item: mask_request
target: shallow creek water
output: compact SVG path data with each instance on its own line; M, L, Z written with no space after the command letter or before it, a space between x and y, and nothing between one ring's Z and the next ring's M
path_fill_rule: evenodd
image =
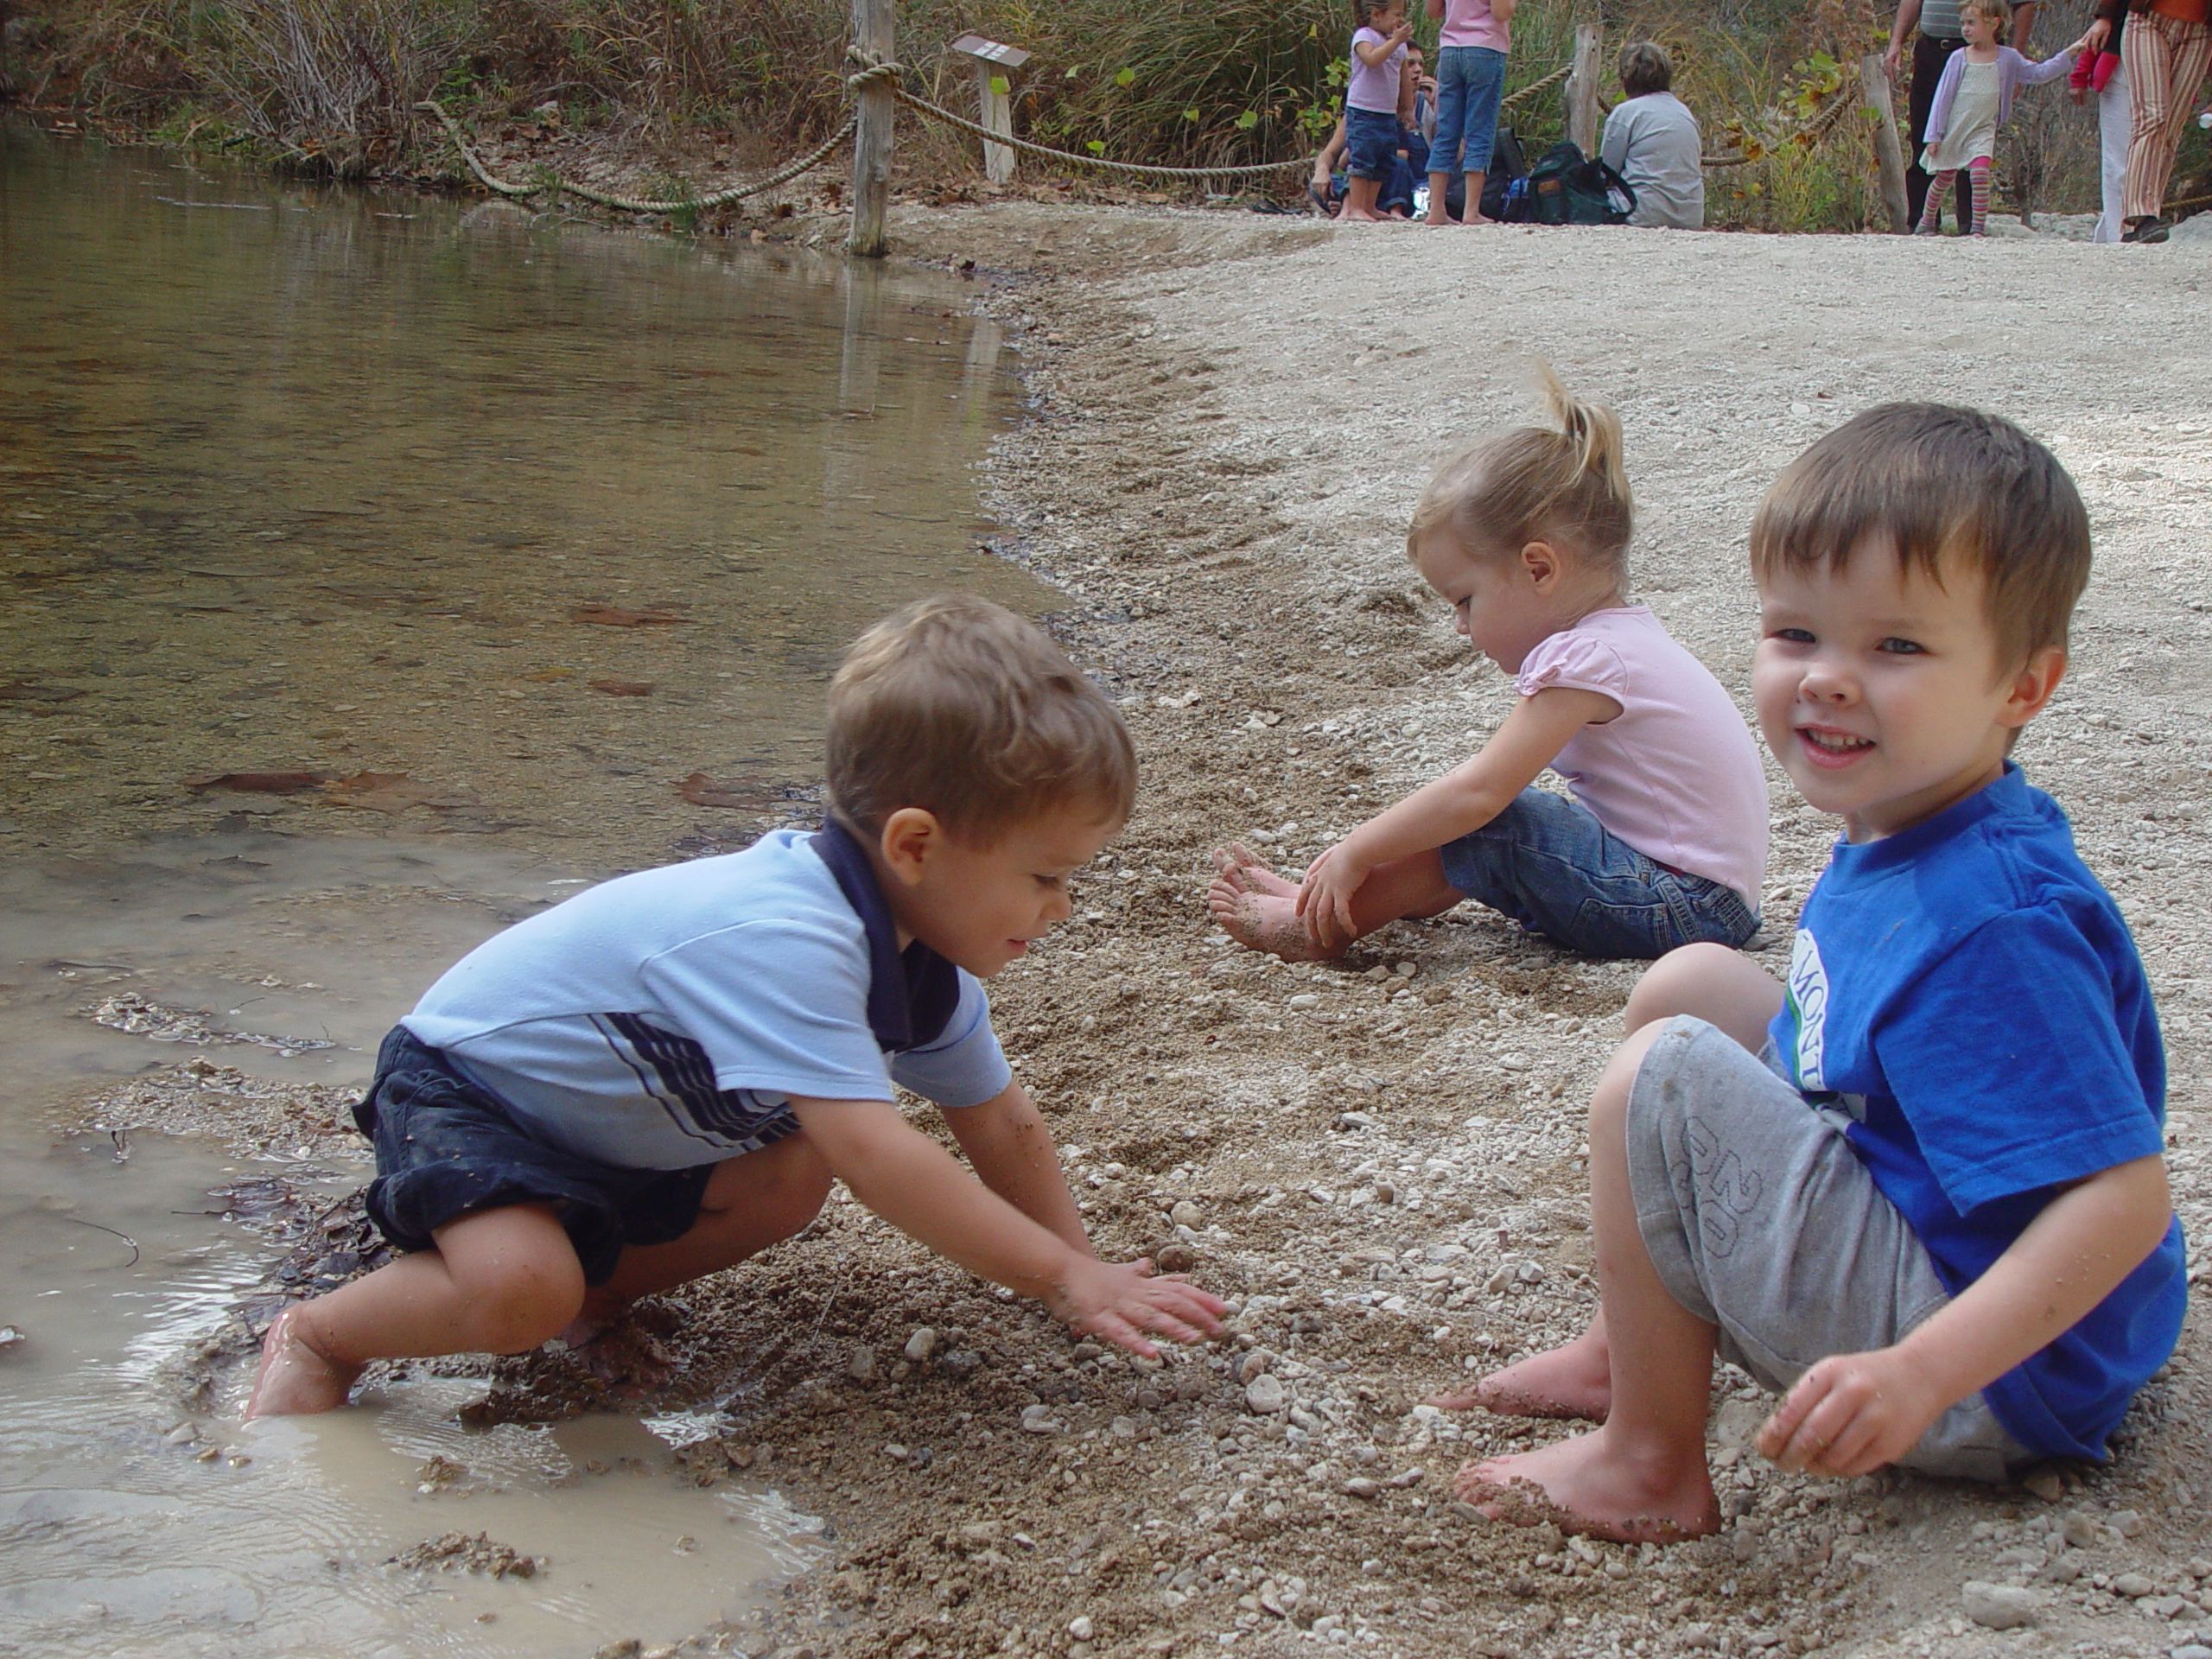
M0 122L0 1649L62 1656L582 1654L620 1635L666 1643L731 1615L813 1558L815 1526L771 1489L686 1489L662 1465L702 1421L603 1415L553 1427L465 1430L454 1415L479 1384L409 1381L316 1421L240 1425L234 1391L188 1414L162 1378L266 1267L270 1249L209 1194L272 1173L334 1195L366 1178L364 1160L326 1147L238 1150L193 1136L70 1133L73 1098L197 1055L269 1078L358 1084L380 1034L447 962L590 876L806 810L826 668L860 626L912 594L957 586L1036 613L1052 597L986 550L970 468L1015 408L1003 346L957 283L743 248L715 253L468 203L309 189L141 154L82 150ZM480 1533L550 1564L529 1581L385 1566L395 1553L447 1532ZM118 992L205 1015L211 1046L161 1043L83 1017ZM275 769L383 780L280 795L207 785L209 776ZM687 803L674 785L704 771L738 805ZM452 1487L419 1490L433 1453L469 1471Z

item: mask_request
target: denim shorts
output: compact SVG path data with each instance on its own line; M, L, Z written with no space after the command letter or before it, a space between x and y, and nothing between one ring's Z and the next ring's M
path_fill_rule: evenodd
M588 1285L608 1281L626 1245L669 1243L691 1230L714 1163L672 1171L620 1168L569 1153L531 1135L496 1096L461 1073L441 1051L423 1044L403 1027L393 1028L379 1051L377 1072L366 1097L353 1109L357 1126L372 1140L378 1173L365 1197L370 1219L395 1246L408 1252L433 1249L435 1230L471 1213L532 1202L551 1205L575 1248Z
M1784 1394L1816 1362L1833 1355L1892 1346L1950 1302L1928 1250L1847 1141L1836 1114L1817 1108L1766 1063L1703 1020L1674 1017L1646 1052L1631 1087L1626 1128L1630 1182L1639 1231L1661 1282L1686 1312L1716 1328L1718 1351L1774 1394ZM2012 1436L1978 1391L1951 1405L1897 1464L1922 1473L1997 1482L2034 1455Z
M1487 824L1439 849L1444 874L1452 887L1569 949L1598 957L1654 959L1686 944L1710 942L1739 949L1758 931L1758 917L1740 894L1723 883L1666 868L1611 834L1587 808L1572 799L1530 787Z
M1353 177L1378 181L1385 178L1400 143L1401 127L1395 112L1378 112L1347 106L1345 112L1348 170Z
M1446 173L1488 172L1506 74L1507 55L1491 48L1467 46L1446 46L1440 49L1438 66L1437 128L1430 144L1428 170Z

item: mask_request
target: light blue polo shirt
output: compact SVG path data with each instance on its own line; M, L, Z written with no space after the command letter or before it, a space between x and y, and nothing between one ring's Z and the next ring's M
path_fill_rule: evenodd
M625 1168L675 1169L723 1160L789 1133L788 1096L888 1101L894 1082L948 1109L982 1103L1012 1081L979 982L916 941L903 952L864 851L836 825L817 832L774 831L745 851L630 874L588 889L486 941L442 976L401 1023L504 1102L526 1129L572 1153Z

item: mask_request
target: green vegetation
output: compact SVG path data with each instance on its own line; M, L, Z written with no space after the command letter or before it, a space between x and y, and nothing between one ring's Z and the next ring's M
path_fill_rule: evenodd
M664 152L671 174L701 139L766 163L827 135L846 104L844 0L35 0L16 3L1 73L32 101L70 103L168 143L250 147L271 157L348 175L410 164L410 147L433 142L409 105L433 94L473 119L537 120L565 129L620 126ZM1033 59L1011 82L1018 132L1077 153L1172 164L1265 162L1313 150L1335 122L1351 25L1349 0L1211 0L1205 7L1159 7L1104 0L898 0L899 58L922 95L972 115L970 65L946 46L969 29L1027 48ZM1702 118L1708 153L1750 153L1755 161L1708 174L1713 219L1775 230L1856 231L1880 219L1869 114L1853 107L1812 145L1792 137L1834 99L1857 104L1857 60L1883 41L1888 13L1861 0L1654 0L1637 5L1525 0L1516 17L1509 92L1545 76L1569 57L1577 18L1602 16L1608 47L1643 35L1666 42L1677 61L1675 90ZM2023 99L1999 178L2038 207L2079 211L2094 204L2094 118L2053 89ZM902 119L900 166L911 178L943 178L974 171L976 146L966 137ZM1562 107L1554 86L1510 113L1531 159L1561 135ZM2056 0L2036 29L2044 48L2080 31L2088 0Z

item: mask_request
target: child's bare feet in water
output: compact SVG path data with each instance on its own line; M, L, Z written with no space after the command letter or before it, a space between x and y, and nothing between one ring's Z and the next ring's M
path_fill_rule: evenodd
M279 1315L265 1333L259 1365L245 1414L247 1421L267 1415L312 1414L335 1409L346 1404L352 1386L364 1367L334 1363L314 1346L304 1325L305 1306L296 1305Z
M1427 1402L1448 1410L1481 1409L1503 1415L1605 1422L1611 1405L1611 1384L1609 1351L1601 1326L1594 1326L1574 1342L1536 1355L1483 1377L1471 1388L1432 1395Z
M1701 1444L1682 1459L1641 1453L1605 1427L1531 1452L1468 1464L1453 1478L1454 1494L1492 1518L1526 1525L1554 1521L1564 1530L1625 1541L1664 1542L1715 1533L1721 1522Z
M1241 843L1232 843L1213 853L1220 874L1208 889L1208 908L1217 925L1243 945L1293 961L1326 961L1338 953L1323 950L1295 910L1298 886L1268 869Z

